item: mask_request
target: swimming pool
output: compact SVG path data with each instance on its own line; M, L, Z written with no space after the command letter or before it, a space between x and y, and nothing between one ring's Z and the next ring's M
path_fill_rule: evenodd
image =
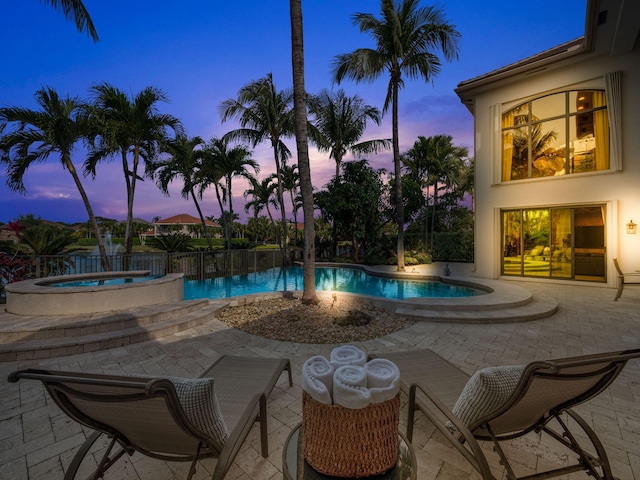
M467 287L445 284L438 281L395 279L370 275L360 269L341 267L317 267L315 271L316 281L316 289L320 291L328 291L345 292L394 299L422 298L426 297L437 298L468 297L485 294L486 292ZM185 300L207 298L212 300L258 293L303 290L303 268L293 266L275 268L260 272L230 277L204 280L185 280L184 293Z

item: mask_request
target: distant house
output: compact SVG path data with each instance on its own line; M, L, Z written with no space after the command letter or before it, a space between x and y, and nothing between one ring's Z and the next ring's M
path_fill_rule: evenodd
M640 135L638 130L640 123L640 2L617 0L588 0L585 35L565 44L459 84L456 93L475 117L476 204L475 237L476 274L485 278L530 277L536 280L598 282L614 287L617 280L613 267L613 259L618 258L627 270L640 269L640 241L635 222L640 221Z
M153 229L145 232L142 235L143 237L165 235L172 233L179 233L187 235L193 238L199 238L204 236L202 229L202 224L199 218L186 214L181 214L158 220L152 223ZM220 237L221 226L215 222L209 220L205 220L206 227L214 231L214 237Z

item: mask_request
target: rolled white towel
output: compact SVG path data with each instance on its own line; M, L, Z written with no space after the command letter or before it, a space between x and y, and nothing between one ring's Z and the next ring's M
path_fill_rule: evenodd
M332 401L333 379L334 369L330 362L323 356L313 356L304 362L302 370L302 384L303 390L307 392L310 396L318 402L331 405Z
M356 365L344 365L337 368L334 373L333 386L333 394L334 404L353 409L359 409L368 406L371 402L371 394L367 386L367 376L364 367Z
M367 375L367 383L372 399L372 403L377 404L393 399L398 394L400 387L400 372L397 366L389 360L382 358L376 358L366 363L364 367Z
M330 355L330 361L334 368L335 369L344 365L354 365L363 366L366 362L367 356L365 352L354 346L348 345L344 345L333 349Z

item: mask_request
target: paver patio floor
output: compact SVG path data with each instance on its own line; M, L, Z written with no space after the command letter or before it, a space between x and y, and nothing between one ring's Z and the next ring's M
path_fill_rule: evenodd
M291 358L295 386L289 387L283 375L268 402L270 455L268 459L260 457L258 427L254 426L226 479L258 480L282 478L281 461L283 444L290 430L301 421L301 365L308 357L318 354L327 356L336 345L312 345L269 340L232 329L216 320L199 327L158 340L84 354L34 361L0 362L0 479L61 479L75 451L84 440L88 432L61 413L48 397L39 382L22 381L10 385L5 378L15 369L38 367L101 373L142 373L195 377L220 355L227 354ZM354 344L369 353L429 348L469 373L486 366L525 363L529 361L640 347L640 289L626 289L621 298L614 303L615 289L588 285L582 286L510 281L535 293L550 295L558 301L558 311L550 318L520 323L492 324L454 324L421 322L387 336ZM632 361L611 387L598 397L576 409L595 429L607 449L615 475L622 480L640 480L640 362ZM414 436L414 445L418 462L418 480L480 478L419 413ZM180 479L186 476L188 465L151 460L137 454L110 471L106 479ZM507 455L515 459L520 473L531 473L546 468L549 462L563 462L563 455L540 442L534 433L508 447ZM214 460L200 463L196 479L210 478ZM493 466L502 471L495 457L489 454ZM406 406L403 401L401 424L406 420ZM566 478L588 478L583 474L573 474Z

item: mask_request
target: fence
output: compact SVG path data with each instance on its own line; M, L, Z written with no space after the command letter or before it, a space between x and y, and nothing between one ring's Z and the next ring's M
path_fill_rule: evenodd
M169 273L183 273L186 279L192 280L243 275L282 266L282 251L277 250L225 250L210 252L205 251L176 253L137 253L129 255L108 255L111 271L149 270L152 275L163 275ZM26 266L26 278L38 278L58 275L91 273L103 271L99 255L70 255L21 257L29 261Z

